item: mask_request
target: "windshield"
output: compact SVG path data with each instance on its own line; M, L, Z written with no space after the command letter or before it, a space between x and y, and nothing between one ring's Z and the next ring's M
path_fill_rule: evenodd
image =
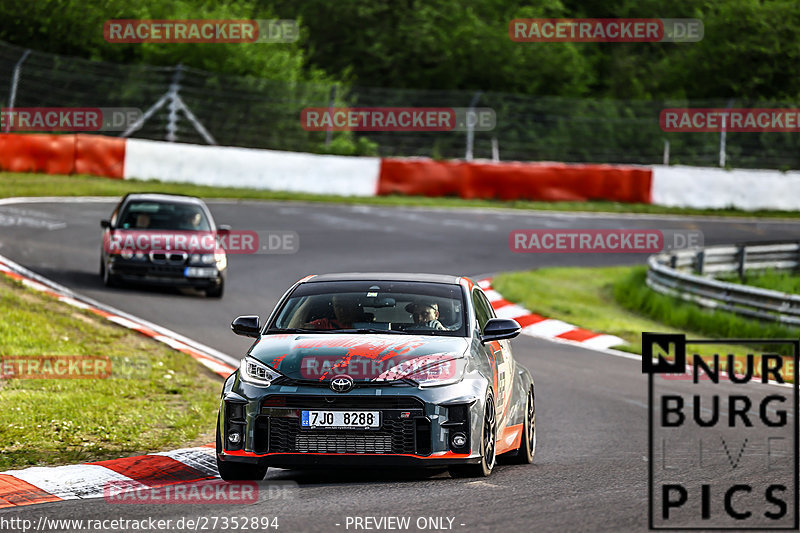
M134 201L127 204L120 218L119 229L165 230L210 231L210 226L208 220L200 206L191 204L147 201L138 202Z
M325 332L393 332L426 335L464 336L464 305L461 287L457 285L413 282L392 282L348 281L344 282L323 282L302 284L292 293L268 328L269 332L293 330L303 330Z

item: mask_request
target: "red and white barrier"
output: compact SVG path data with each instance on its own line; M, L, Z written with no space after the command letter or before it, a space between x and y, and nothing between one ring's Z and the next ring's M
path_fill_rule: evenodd
M676 207L800 210L800 172L783 173L770 170L725 170L716 168L574 164L546 162L480 162L438 161L425 158L383 158L338 156L230 147L222 147L87 135L0 134L0 169L21 172L42 172L54 174L85 174L126 179L135 178L204 185L352 196L369 196L394 194L513 200L558 201L583 201L598 200L629 203L644 203Z

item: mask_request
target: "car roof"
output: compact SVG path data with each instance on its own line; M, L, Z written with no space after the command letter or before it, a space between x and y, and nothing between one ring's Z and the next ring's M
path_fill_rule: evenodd
M205 205L202 199L190 196L173 194L153 193L130 193L125 198L126 201L152 201L178 203L194 204L199 205Z
M409 282L419 282L453 284L458 284L462 278L460 276L437 274L413 273L361 272L352 272L350 273L333 273L318 275L303 282L306 283L335 281L386 281Z

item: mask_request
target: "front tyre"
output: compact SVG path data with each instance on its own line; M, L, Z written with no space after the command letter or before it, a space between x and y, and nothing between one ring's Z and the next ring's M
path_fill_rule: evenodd
M461 465L451 466L449 470L451 477L457 478L470 477L487 477L491 474L496 463L496 418L494 401L493 396L489 395L486 399L484 417L482 426L481 443L481 461L477 464Z
M535 415L535 406L533 389L529 389L527 397L525 417L523 424L523 433L520 446L517 455L509 458L509 463L520 464L532 464L535 452L536 438Z
M246 480L259 481L263 480L268 470L268 466L261 466L245 463L229 462L221 461L219 457L222 451L222 443L219 428L219 420L218 418L216 434L216 454L215 454L218 471L221 478L226 481L239 481Z
M106 287L115 287L119 285L117 278L110 273L104 262L101 257L100 271L103 281L103 282Z
M224 288L224 279L220 279L219 285L205 290L206 297L211 298L220 298L223 296Z

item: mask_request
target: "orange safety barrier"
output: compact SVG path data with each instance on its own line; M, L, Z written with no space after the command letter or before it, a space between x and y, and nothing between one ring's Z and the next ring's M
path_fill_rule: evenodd
M123 180L124 172L125 150L126 142L124 138L82 134L76 134L75 173L102 176Z
M15 172L38 172L50 174L87 174L122 179L124 170L125 139L95 135L75 134L56 135L52 134L0 134L0 169Z
M399 194L429 196L458 196L471 199L477 198L510 200L567 201L603 200L632 203L651 203L652 171L648 168L605 165L550 163L528 163L512 162L506 163L439 161L424 159L382 159L378 195Z
M51 174L71 174L74 167L74 156L75 146L74 135L30 134L2 134L0 138L0 169L16 172L41 172Z

